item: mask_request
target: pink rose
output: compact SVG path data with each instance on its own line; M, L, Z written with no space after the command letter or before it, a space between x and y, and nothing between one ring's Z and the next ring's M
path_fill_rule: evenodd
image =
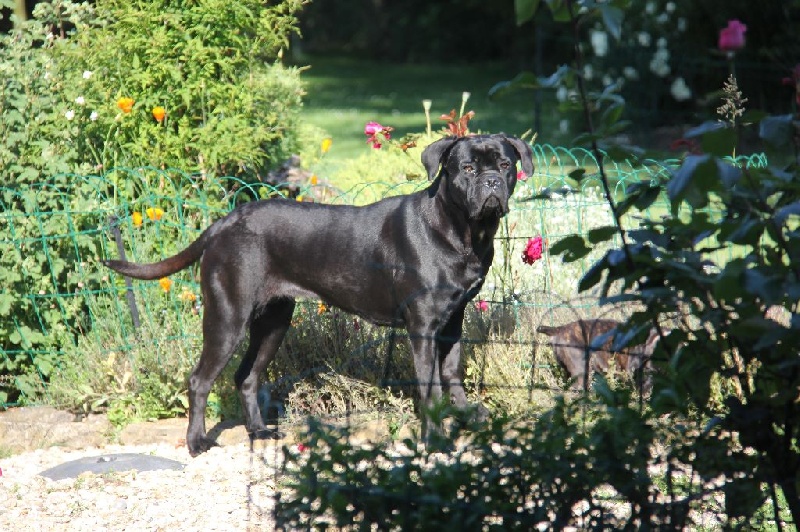
M519 181L523 181L527 180L528 177L523 170L519 170L517 173L517 176L516 176Z
M543 240L541 236L537 236L529 240L522 255L523 262L531 265L542 257L543 247Z
M748 27L737 20L730 20L727 27L720 30L718 45L719 49L725 52L735 52L743 48L745 44L745 33Z
M379 133L384 129L382 125L376 122L368 122L365 126L365 135L369 136L373 136L378 133Z
M487 311L489 307L488 303L484 300L480 300L475 303L475 307L479 312L483 312Z
M370 143L374 149L380 149L382 146L382 140L389 140L391 137L390 132L394 129L391 127L386 127L376 122L370 121L365 126L364 132L367 137L367 143Z

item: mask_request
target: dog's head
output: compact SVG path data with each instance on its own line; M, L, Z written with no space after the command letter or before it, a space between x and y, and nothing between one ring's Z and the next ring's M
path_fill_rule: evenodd
M431 179L438 177L446 182L446 188L451 201L455 202L464 209L471 220L482 220L488 218L499 218L508 213L508 201L514 189L517 179L517 161L521 162L522 171L529 176L533 174L532 151L529 145L517 138L499 134L462 137L447 137L430 144L422 153L422 161Z

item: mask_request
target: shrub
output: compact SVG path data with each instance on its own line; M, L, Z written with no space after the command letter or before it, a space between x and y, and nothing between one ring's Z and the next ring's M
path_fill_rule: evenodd
M300 0L285 0L268 6L258 1L197 3L104 1L89 3L61 0L37 5L32 19L19 23L11 33L0 35L0 69L4 80L0 92L0 165L5 171L0 202L0 267L0 369L16 377L10 394L0 390L0 404L32 393L34 384L47 380L58 363L57 354L76 341L75 334L91 327L84 298L60 296L95 287L103 273L85 265L104 257L97 239L113 214L127 219L138 206L141 195L155 190L178 195L190 203L197 196L214 209L253 197L243 185L260 179L269 168L299 147L298 118L302 92L298 69L281 66L279 56L295 26ZM181 168L177 173L153 173L158 184L153 187L118 168L123 167ZM170 178L182 172L197 174L177 190ZM209 218L183 218L183 208L173 214L187 227L199 221L207 225ZM75 174L103 173L105 180L75 179ZM223 191L212 176L231 175ZM161 247L154 252L167 253L173 248Z

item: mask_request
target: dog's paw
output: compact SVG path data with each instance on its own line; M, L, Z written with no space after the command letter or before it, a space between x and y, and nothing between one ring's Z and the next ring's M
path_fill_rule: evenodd
M217 442L211 439L207 438L199 438L192 441L188 441L187 444L188 449L191 456L195 457L209 450L213 447L219 446Z

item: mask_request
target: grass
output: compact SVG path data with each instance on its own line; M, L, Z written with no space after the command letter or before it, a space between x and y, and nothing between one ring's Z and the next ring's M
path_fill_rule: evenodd
M402 65L329 57L309 57L308 68L303 74L307 91L302 115L305 121L326 131L333 140L331 150L315 170L323 174L343 161L361 155L369 150L363 130L368 120L394 127L397 139L409 133L422 133L427 129L422 99L432 99L431 119L433 130L441 129L445 124L437 117L460 107L463 91L471 94L465 110L474 110L476 115L471 124L472 131L501 132L519 136L528 131L535 131L534 92L523 91L490 102L487 91L498 81L507 80L517 74L516 69L499 64L453 65ZM543 94L542 129L550 131L557 118L554 106L547 103L553 99L553 94ZM539 140L556 141L539 131Z

